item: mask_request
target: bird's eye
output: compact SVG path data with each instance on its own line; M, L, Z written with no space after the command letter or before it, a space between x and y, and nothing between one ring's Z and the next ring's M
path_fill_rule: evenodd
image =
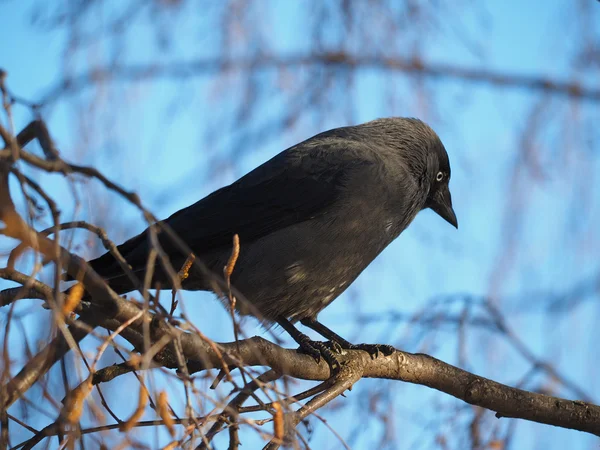
M444 176L444 175L442 171L441 171L439 172L438 172L436 176L436 180L439 182L443 180Z

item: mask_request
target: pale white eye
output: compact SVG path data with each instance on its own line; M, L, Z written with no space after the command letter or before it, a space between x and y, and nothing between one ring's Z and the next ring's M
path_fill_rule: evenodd
M439 172L438 172L436 176L436 180L439 182L443 180L444 176L444 175L442 171L441 171Z

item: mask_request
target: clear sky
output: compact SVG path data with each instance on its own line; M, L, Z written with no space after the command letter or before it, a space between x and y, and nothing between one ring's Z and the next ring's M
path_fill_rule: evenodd
M434 332L404 323L389 324L380 320L358 324L357 313L381 319L391 310L411 316L426 307L431 298L494 295L511 326L535 356L551 361L559 371L584 389L596 402L600 401L600 387L594 342L600 310L597 294L558 318L541 306L548 293L556 296L598 273L600 190L594 176L600 168L598 133L581 137L579 125L566 126L558 116L543 115L565 100L552 98L537 108L544 130L533 146L544 176L537 178L525 169L515 170L515 164L526 165L520 155L524 130L535 125L525 120L537 101L529 91L449 81L429 85L436 103L432 109L418 102L414 82L364 69L352 85L355 104L352 117L356 124L385 115L422 116L441 136L451 158L453 198L460 225L458 232L429 211L421 213L412 225L359 278L350 289L320 315L322 321L353 341L393 343L408 351L423 351L454 364L460 364L456 331L440 327ZM66 159L93 165L109 173L125 187L137 191L156 215L163 218L240 176L283 149L324 129L348 124L346 118L335 113L321 121L306 119L288 132L277 134L260 146L241 149L236 136L217 136L214 147L207 148L203 133L237 101L235 87L228 102L211 102L217 88L207 76L191 80L146 82L116 90L118 94L99 96L94 108L86 108L89 92L55 104L45 115L58 145ZM484 2L482 9L468 7L458 20L436 22L441 38L423 38L423 55L429 61L566 80L579 74L567 56L575 44L569 36L578 36L575 11L566 10L560 1ZM181 60L219 55L219 44L203 28L210 19L195 11L178 18L174 41L167 56L157 50L153 32L139 19L128 25L128 38L118 49L105 44L64 64L65 33L31 25L32 7L42 2L12 0L0 3L0 66L8 72L8 85L15 94L34 101L45 95L65 71L76 74L96 57L103 62L122 51L130 64L156 60L157 56ZM349 397L370 391L383 393L404 449L430 446L437 432L447 432L452 423L448 417L457 404L423 387L363 379ZM501 382L515 385L531 367L512 347L492 333L474 331L467 343L470 370ZM96 197L103 190L92 183L81 190L83 207L74 212L70 200L62 206L65 220L82 216L103 222L117 242L144 228L142 216L114 195L103 195L101 204ZM306 51L302 3L269 2L267 36L274 52ZM581 433L519 422L513 442L514 448L590 448L598 443ZM226 311L207 293L186 293L184 297L190 316L205 333L216 340L232 339ZM325 413L330 425L351 442L353 448L370 448L381 439L377 427L352 441L355 418L364 404ZM598 104L582 102L569 116L582 122L598 120ZM395 82L405 98L402 108L390 108L381 86ZM323 427L316 426L315 448L336 448L336 438ZM57 198L69 193L64 183L45 176L40 179ZM277 97L264 103L264 117L277 115L283 103ZM18 130L31 119L26 109L15 108L15 125ZM417 414L425 406L439 415L434 425L427 425L429 413ZM249 319L246 324L249 335L265 332ZM600 25L600 3L587 23ZM513 222L510 209L524 207L522 218ZM103 24L101 16L83 32L92 33ZM581 77L597 87L597 81L586 72ZM558 395L574 396L558 385ZM115 395L134 397L135 392L119 392ZM82 246L81 253L91 256L90 250ZM183 38L198 34L198 41ZM475 307L472 316L484 314ZM433 306L423 312L434 314Z

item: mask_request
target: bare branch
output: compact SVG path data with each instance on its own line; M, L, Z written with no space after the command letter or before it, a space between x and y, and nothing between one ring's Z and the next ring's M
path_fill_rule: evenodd
M54 102L58 97L75 94L97 83L116 80L132 82L136 82L152 79L185 79L210 75L231 71L249 72L265 68L288 69L296 69L306 66L320 66L333 69L379 69L393 71L435 79L443 79L461 82L471 82L518 89L525 89L594 102L600 102L600 89L586 86L578 81L567 81L544 77L501 72L487 69L428 62L418 58L354 55L343 51L308 54L270 55L261 55L255 58L230 60L221 58L171 62L167 65L156 64L142 65L112 65L106 68L95 68L88 72L72 77L65 78L39 102L44 105Z

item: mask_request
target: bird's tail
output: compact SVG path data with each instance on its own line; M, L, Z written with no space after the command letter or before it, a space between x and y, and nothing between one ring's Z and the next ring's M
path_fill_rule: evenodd
M103 278L108 285L118 294L122 294L136 289L137 288L127 275L126 275L118 262L110 253L106 253L98 258L88 261L88 265L99 275ZM77 278L66 273L62 275L64 281L75 281ZM139 272L141 271L134 268L134 273L143 279L143 269L141 274L135 272ZM83 298L89 298L89 294L85 293ZM71 287L64 292L67 294L71 291Z

